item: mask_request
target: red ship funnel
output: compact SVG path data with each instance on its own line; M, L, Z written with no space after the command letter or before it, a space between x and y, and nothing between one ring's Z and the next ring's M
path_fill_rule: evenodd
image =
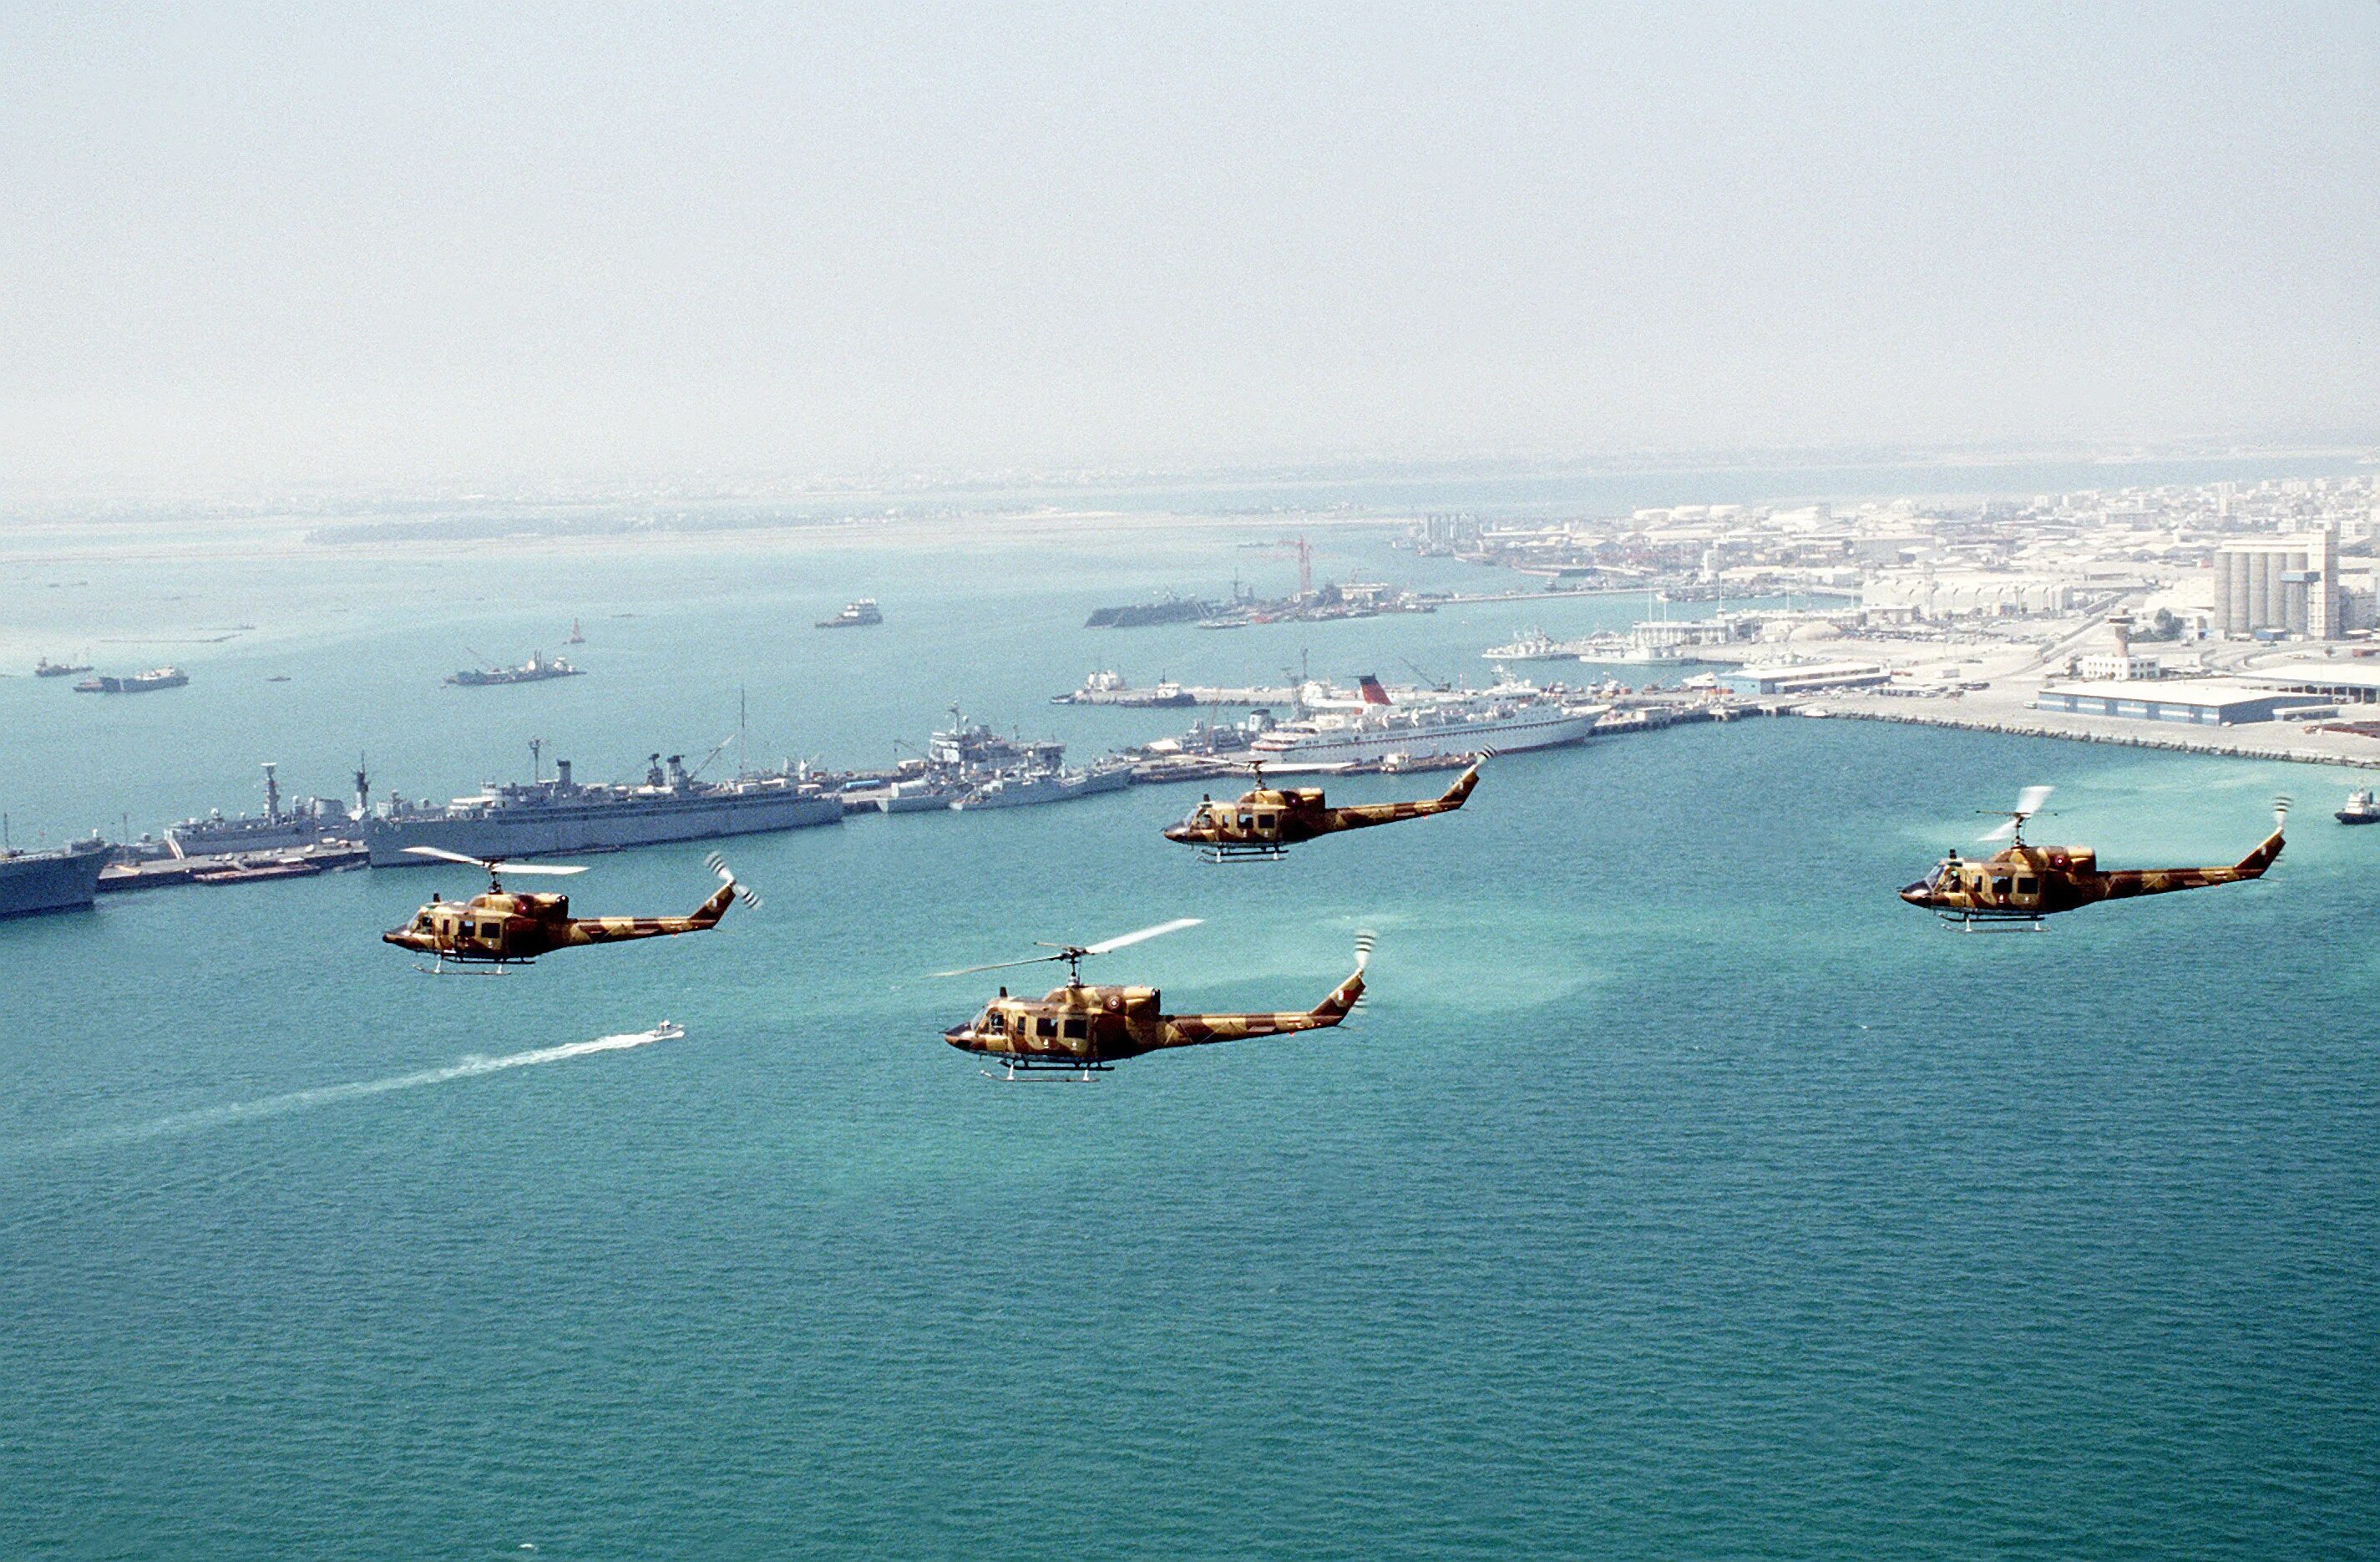
M1359 678L1359 691L1364 703L1385 706L1391 702L1387 692L1375 676L1367 674Z

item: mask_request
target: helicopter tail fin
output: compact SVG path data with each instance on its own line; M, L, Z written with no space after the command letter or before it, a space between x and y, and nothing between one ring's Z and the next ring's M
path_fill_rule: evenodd
M2274 831L2234 866L2233 873L2240 879L2259 878L2282 851L2284 845L2285 819L2290 806L2290 799L2283 797L2276 800L2276 822Z
M1489 756L1489 752L1483 752L1463 772L1439 800L1441 807L1450 811L1462 807L1477 785L1480 763Z
M1336 1025L1361 1003L1366 990L1366 974L1373 944L1373 935L1368 930L1358 934L1354 971L1309 1013L1312 1019L1321 1025Z
M721 885L687 919L692 930L709 929L718 924L728 907L735 897L737 885L732 881Z

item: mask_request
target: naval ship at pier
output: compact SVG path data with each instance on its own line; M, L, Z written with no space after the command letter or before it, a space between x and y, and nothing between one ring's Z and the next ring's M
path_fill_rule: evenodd
M480 793L438 805L393 798L382 812L365 818L362 834L372 867L419 866L431 860L407 853L407 847L427 846L489 860L583 852L792 829L840 822L844 802L800 771L767 772L718 782L703 782L685 768L682 756L654 754L642 786L577 782L570 761L559 761L553 778L484 787Z
M340 801L317 798L303 799L284 808L273 762L263 762L265 813L225 816L219 810L167 826L164 836L173 856L299 850L323 841L358 838L359 823ZM368 782L361 769L355 775L358 796L357 812L359 817L368 796Z
M73 843L57 850L20 851L0 847L0 918L89 909L93 905L100 871L108 860L110 847L95 838Z

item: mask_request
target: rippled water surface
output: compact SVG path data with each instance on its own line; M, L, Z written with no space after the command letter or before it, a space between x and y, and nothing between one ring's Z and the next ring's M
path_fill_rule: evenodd
M2369 1551L2380 1466L2380 1082L2370 928L2380 837L2331 825L2338 773L1835 721L1694 728L1499 761L1463 813L1311 847L1278 865L1211 869L1156 836L1196 790L1145 788L1060 808L878 820L727 845L769 904L702 937L567 954L498 979L422 978L375 935L459 874L390 872L109 899L95 914L0 925L0 1552L10 1556L407 1557L861 1555L2326 1556ZM880 763L949 702L1095 750L1176 719L1042 704L1095 665L1204 679L1459 666L1524 622L1566 634L1632 616L1635 604L1502 604L1307 630L1084 632L1087 605L1286 572L1256 531L1107 532L1022 550L849 543L748 556L291 560L155 577L107 560L79 571L149 623L256 622L241 640L184 652L190 689L118 702L0 681L7 806L52 832L242 804L265 757L300 790L336 789L363 749L385 788L438 795L525 767L529 735L605 775L657 747L706 750L750 697L755 750ZM1358 928L1379 933L1372 1002L1341 1032L1143 1059L1092 1085L997 1085L935 1038L998 981L924 974L1177 916L1207 924L1108 958L1100 977L1160 983L1172 1007L1310 1004L1345 973ZM2289 848L2266 882L2075 913L2042 934L1949 935L1891 894L2029 781L2061 787L2040 836L2095 843L2111 864L2230 860L2259 837L2276 790L2301 798ZM603 856L572 891L590 909L682 909L701 896L703 845ZM442 689L462 643L514 659L577 614L589 677L526 689ZM820 635L808 623L863 591L885 599L885 630ZM124 629L89 600L42 609L93 638ZM1352 539L1341 567L1412 569ZM1385 799L1415 783L1359 778L1332 790Z

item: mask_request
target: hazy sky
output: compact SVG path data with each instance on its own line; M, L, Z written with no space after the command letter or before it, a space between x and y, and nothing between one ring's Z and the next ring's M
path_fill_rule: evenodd
M1592 454L1634 446L2289 436L2380 428L2380 3L2252 5L2217 6L0 6L0 492L22 496L93 482L168 490L200 484L1231 461L1320 455Z

